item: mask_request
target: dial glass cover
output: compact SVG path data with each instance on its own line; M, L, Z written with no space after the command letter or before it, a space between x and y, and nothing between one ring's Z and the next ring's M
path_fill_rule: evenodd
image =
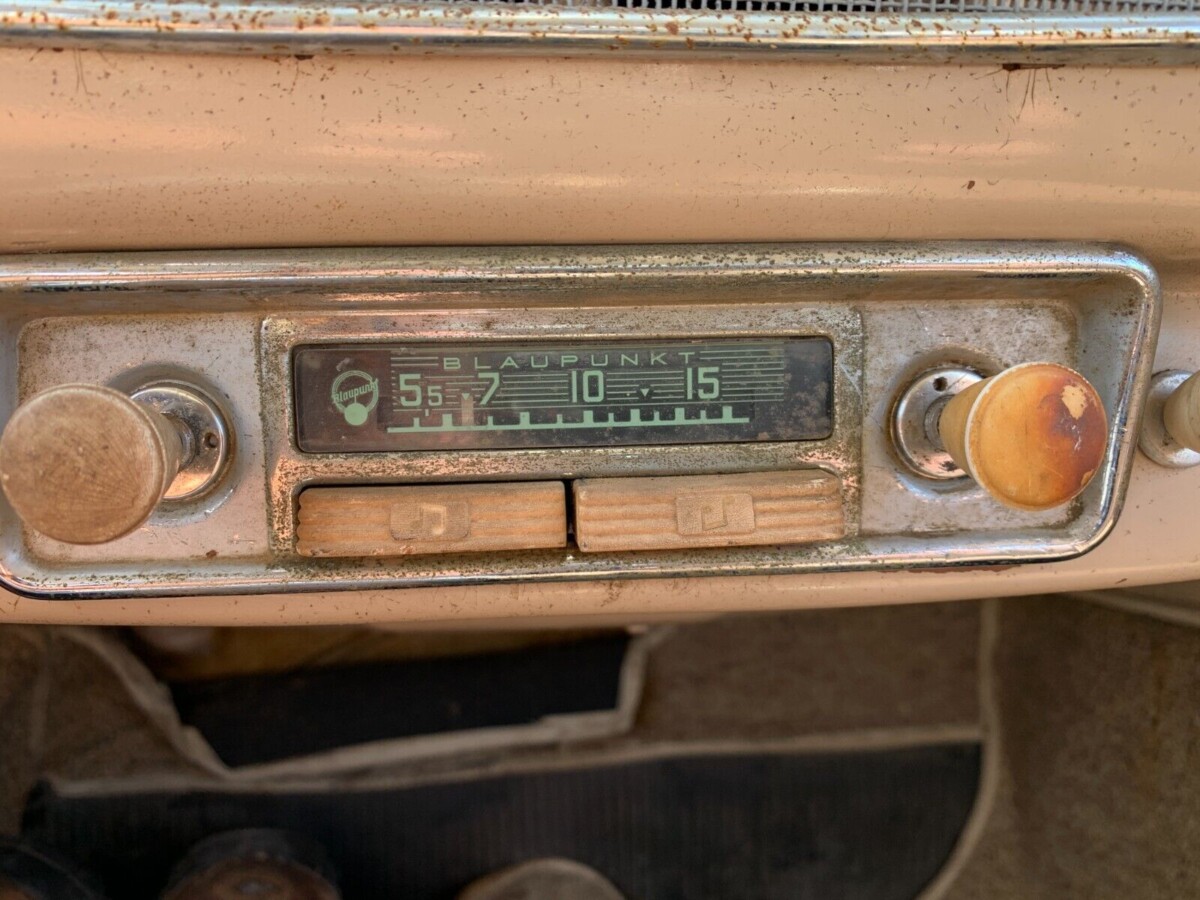
M371 343L302 346L293 351L297 441L303 452L377 452L447 449L496 449L821 440L832 434L833 347L825 337L497 344Z

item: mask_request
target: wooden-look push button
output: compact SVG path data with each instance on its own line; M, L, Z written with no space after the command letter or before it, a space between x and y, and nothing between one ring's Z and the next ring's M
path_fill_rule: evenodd
M1050 363L1031 363L1016 366L971 385L946 403L938 421L938 432L952 459L998 501L1010 507L1027 510L1049 509L1068 502L1083 490L1101 467L1107 445L1107 417L1098 393L1082 375L1064 366Z
M42 391L20 406L9 421L0 440L0 484L18 516L31 528L54 539L77 544L97 544L124 536L145 522L167 491L188 454L187 437L172 421L120 392L99 385L69 384Z
M377 557L551 548L565 547L567 538L565 487L561 482L488 484L330 487L309 488L300 495L296 552L308 557Z
M845 532L840 479L826 471L813 469L730 475L586 479L574 483L576 540L581 552L592 552L799 544L843 537Z

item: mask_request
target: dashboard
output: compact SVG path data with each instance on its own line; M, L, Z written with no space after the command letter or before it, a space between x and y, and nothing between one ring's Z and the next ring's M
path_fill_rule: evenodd
M731 610L948 599L1157 584L1200 578L1186 529L1200 456L1188 447L1189 377L1200 365L1195 103L1200 81L1181 38L1160 56L1131 41L1096 50L1088 40L1020 62L998 41L941 62L908 45L887 58L864 38L844 60L815 59L814 39L791 55L656 54L655 47L551 57L528 51L388 53L335 34L280 52L154 40L103 23L61 36L13 29L0 55L9 133L0 143L3 414L12 423L48 392L74 385L25 416L27 434L0 454L7 501L0 513L0 615L12 620L154 624L666 617ZM43 464L66 445L64 434L84 435L87 483L125 492L101 515L81 490L48 491ZM145 460L122 472L135 447Z

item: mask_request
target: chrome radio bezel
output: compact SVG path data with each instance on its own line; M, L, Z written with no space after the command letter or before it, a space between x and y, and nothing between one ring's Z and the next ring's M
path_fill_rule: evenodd
M1147 261L1123 248L1092 244L964 243L636 247L365 249L27 256L0 259L5 364L0 371L0 416L37 389L72 379L116 383L140 367L169 368L171 347L185 348L231 414L238 455L230 487L186 510L164 511L133 536L99 547L73 549L24 532L6 504L0 504L0 579L12 590L51 598L301 591L692 575L785 574L1051 561L1086 553L1113 528L1130 472L1161 310L1157 277ZM289 354L296 344L418 334L429 340L714 335L823 334L835 342L835 433L819 442L403 454L301 454L295 446ZM849 536L840 540L799 546L583 555L574 550L368 560L301 559L293 551L296 494L310 484L397 483L759 471L813 465L834 471L843 482ZM1110 444L1102 471L1081 497L1065 510L1035 514L1004 511L968 485L925 484L906 472L887 444L887 420L900 387L923 367L939 362L938 350L986 371L1047 354L1082 371L1098 388L1110 415ZM72 341L44 341L49 357L18 362L21 330L46 322ZM128 334L110 354L95 349L101 336ZM92 349L71 358L67 346Z

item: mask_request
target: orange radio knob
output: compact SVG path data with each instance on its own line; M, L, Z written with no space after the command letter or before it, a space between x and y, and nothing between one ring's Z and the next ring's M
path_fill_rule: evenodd
M1107 417L1100 397L1088 380L1068 367L1051 363L1031 363L1016 366L973 384L947 402L938 421L938 432L952 459L999 502L1018 509L1044 510L1066 503L1081 493L1102 466L1107 447Z

